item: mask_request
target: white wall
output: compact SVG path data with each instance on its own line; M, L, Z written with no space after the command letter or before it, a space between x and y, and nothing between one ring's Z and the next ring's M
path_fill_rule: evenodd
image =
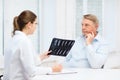
M40 53L41 53L48 50L48 49L50 45L51 40L55 35L56 33L55 28L56 30L55 21L56 23L55 16L56 15L55 12L56 5L55 2L57 0L40 0L40 6L39 4L40 9L40 13L38 14L40 14L39 18L40 22L39 21L40 25L40 37L39 35L40 39Z
M115 13L116 19L116 36L115 34L116 38L115 37L116 42L117 46L116 46L119 51L120 51L120 35L119 37L120 31L120 0L117 0L116 3L116 15Z
M75 38L76 14L76 0L29 0L15 0L14 4L12 1L13 0L0 0L0 12L3 13L2 8L3 10L2 4L3 6L2 1L4 1L4 17L3 14L0 14L0 28L1 26L0 33L0 52L2 53L3 44L2 40L3 30L2 28L4 24L4 42L5 48L11 35L11 32L13 27L12 23L13 19L13 17L17 16L22 10L29 9L35 12L38 16L39 23L38 27L39 26L35 34L31 37L34 37L30 39L32 39L34 43L38 48L37 50L41 52L48 50L52 38L55 37L66 38L73 39ZM120 38L118 35L120 32L120 27L119 29L120 23L120 15L119 17L120 11L120 1L118 0L103 0L104 2L104 4L103 9L104 7L103 14L103 25L104 23L103 29L103 33L104 37L108 38L111 42L115 48L115 49L119 49L120 45L119 40L120 42ZM2 16L4 19L4 23L3 25L3 21ZM22 3L24 2L25 4Z
M75 28L76 24L75 26L76 22L76 0L56 0L56 28L57 26L56 31L57 29L56 36L58 37L70 39L74 39L75 37Z
M0 0L0 14L1 12L0 17L0 54L3 54L3 0Z
M23 10L27 10L27 9L32 11L38 15L38 0L15 0L14 2L11 0L4 0L4 9L3 7L4 11L4 17L3 15L4 22L3 20L4 24L3 22L4 26L4 50L8 44L8 42L11 36L11 33L13 29L13 19L14 17L19 15ZM39 45L36 43L38 43L37 38L38 38L37 36L37 32L35 32L35 34L31 37L34 37L30 39L32 39L35 46Z
M114 49L119 50L120 50L119 48L120 46L119 39L120 41L120 36L117 35L120 34L120 27L119 29L120 21L119 22L120 18L118 14L119 14L119 10L120 10L118 6L118 4L120 4L118 1L120 0L104 0L104 8L103 15L104 13L103 22L104 26L103 27L103 36L107 38L111 43L112 44Z
M41 24L40 29L40 34L41 32L40 39L40 46L41 46L40 48L41 52L48 50L52 39L53 37L66 38L73 39L75 36L75 28L74 30L75 26L75 0L41 0L40 3L40 26Z

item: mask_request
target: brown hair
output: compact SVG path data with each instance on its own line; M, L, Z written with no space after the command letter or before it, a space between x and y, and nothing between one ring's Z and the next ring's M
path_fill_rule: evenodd
M82 17L85 19L87 19L95 23L95 24L99 24L99 22L96 16L92 14L87 14Z
M37 17L32 11L28 10L24 10L24 11L20 13L20 15L15 17L13 21L13 27L14 25L13 31L13 35L15 35L15 31L18 30L22 31L27 23L29 22L33 23Z

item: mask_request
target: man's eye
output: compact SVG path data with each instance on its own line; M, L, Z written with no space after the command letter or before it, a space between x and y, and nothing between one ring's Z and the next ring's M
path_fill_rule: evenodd
M90 26L87 24L85 24L85 26Z

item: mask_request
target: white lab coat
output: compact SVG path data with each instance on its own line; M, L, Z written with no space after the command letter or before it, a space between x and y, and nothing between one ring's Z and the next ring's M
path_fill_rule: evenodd
M37 65L41 64L41 61L38 56L35 52L35 51L32 45L30 40L29 39L24 33L20 31L16 31L15 34L15 35L10 42L10 44L8 48L6 50L4 55L5 57L5 65L4 80L29 80L36 75L50 73L48 72L52 72L52 69L47 67L40 67Z

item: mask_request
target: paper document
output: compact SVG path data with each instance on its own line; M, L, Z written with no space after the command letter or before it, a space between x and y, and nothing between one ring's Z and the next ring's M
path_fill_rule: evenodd
M76 71L72 71L66 70L62 70L62 72L57 72L47 73L47 75L53 75L66 74L76 74L78 72Z

